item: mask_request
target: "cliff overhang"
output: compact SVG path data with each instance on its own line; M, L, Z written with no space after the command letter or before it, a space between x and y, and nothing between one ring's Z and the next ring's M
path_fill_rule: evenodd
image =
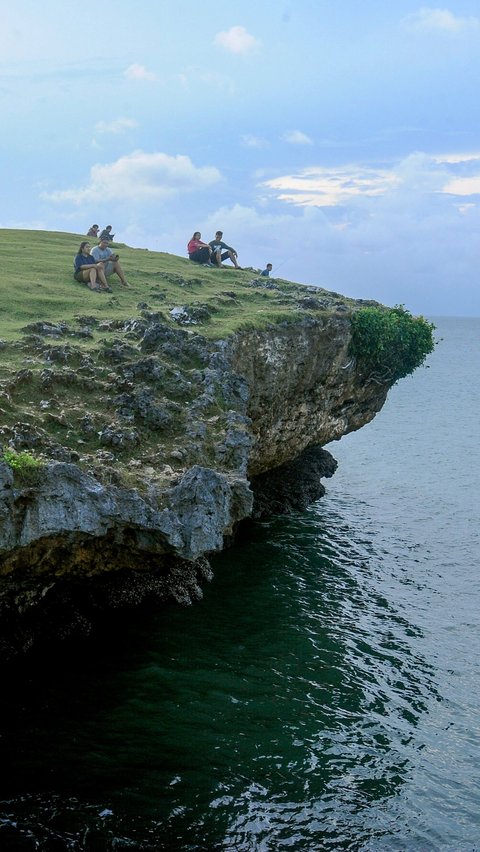
M13 340L1 341L0 408L2 413L0 471L0 656L6 658L33 645L38 637L86 632L106 608L173 599L186 604L201 596L201 583L209 577L208 556L231 542L240 523L247 518L302 508L323 493L322 477L333 475L335 461L322 447L369 422L381 408L394 379L387 373L372 380L352 350L352 316L370 303L287 282L265 282L240 272L235 289L220 289L227 272L217 270L219 284L214 288L207 270L190 279L171 272L151 272L150 298L162 302L162 311L142 301L134 314L121 317L117 299L105 307L115 317L105 318L103 306L90 314L75 314L65 320L29 322ZM209 286L206 302L177 298ZM224 334L211 330L217 316L234 325ZM22 453L36 462L22 479ZM238 322L243 303L256 321Z
M306 489L301 469L295 471L286 494L287 467L310 448L318 448L371 420L384 402L389 386L363 381L349 355L349 319L336 313L318 318L306 317L269 328L242 331L225 340L210 342L198 335L174 333L155 318L143 324L135 356L130 349L125 360L121 340L115 344L120 353L115 376L109 363L111 389L117 416L108 423L111 443L91 457L58 446L39 425L18 424L3 430L16 450L44 447L44 458L38 484L19 485L9 464L0 463L0 537L1 561L0 609L4 626L22 620L29 628L19 632L21 647L30 645L42 612L58 611L60 589L64 612L72 610L72 600L82 598L79 587L94 589L99 578L110 577L118 604L132 603L147 596L188 602L200 596L201 579L208 574L203 557L221 549L243 519L290 505L297 506L321 494L320 475L331 475L334 467L324 452L324 465L317 468L313 490ZM177 359L200 359L202 365L189 368L197 390L185 402L174 433L162 439L162 431L151 426L168 412L168 402L158 396L159 374L165 375L165 349L168 345ZM55 387L72 379L67 370L48 368L37 376L12 377L13 388L34 387L35 381ZM123 439L148 419L147 450L139 459ZM115 469L115 452L130 450L121 469ZM158 455L169 442L169 458L159 464ZM70 618L77 626L89 621L91 616ZM277 485L266 500L265 485L276 481ZM33 342L44 351L44 342ZM77 387L81 372L71 385ZM254 490L260 495L255 506Z

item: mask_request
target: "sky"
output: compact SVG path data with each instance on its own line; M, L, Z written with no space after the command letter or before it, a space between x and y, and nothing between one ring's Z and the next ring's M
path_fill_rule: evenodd
M186 243L197 229L208 242L220 228L226 242L236 248L241 265L262 268L270 261L277 276L316 285L354 297L404 305L415 314L480 316L480 0L446 0L446 6L427 5L411 0L263 0L258 1L124 0L90 7L75 0L0 0L0 227L86 233L91 224L112 225L118 242L186 256Z

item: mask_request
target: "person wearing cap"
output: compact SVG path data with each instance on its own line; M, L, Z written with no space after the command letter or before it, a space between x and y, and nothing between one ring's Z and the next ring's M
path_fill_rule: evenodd
M115 235L111 233L112 227L112 225L108 225L105 229L104 228L100 234L99 239L105 239L108 241L113 241L114 236Z
M273 267L271 263L267 263L266 266L266 268L262 271L261 271L260 275L264 277L269 277L270 273L271 272Z
M98 245L91 249L90 253L96 263L102 262L105 276L107 278L114 273L116 273L120 279L122 286L129 287L128 283L125 278L123 270L119 262L119 255L114 253L109 246L109 241L105 238L100 238Z
M209 242L209 246L211 247L212 251L211 261L220 267L223 265L223 260L230 259L234 265L236 269L241 269L237 262L237 251L232 247L227 245L222 239L223 235L223 231L217 231L215 235L215 239Z

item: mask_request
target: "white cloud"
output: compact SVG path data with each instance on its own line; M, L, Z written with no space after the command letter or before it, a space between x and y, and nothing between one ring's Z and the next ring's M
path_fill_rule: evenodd
M290 144L299 145L312 145L313 141L308 135L299 130L292 130L284 133L282 137L283 141L285 141Z
M480 161L480 152L472 152L470 153L453 153L433 155L432 159L437 163L446 164L458 164L471 163L475 161Z
M480 173L479 175L468 177L463 177L455 178L448 182L443 189L443 192L459 196L463 196L478 195L480 192Z
M272 190L277 194L278 199L301 206L322 207L331 207L344 204L356 196L364 195L371 196L383 194L386 189L398 183L399 179L393 172L383 169L374 169L351 165L337 168L329 168L318 167L306 169L297 174L281 176L265 182L261 185Z
M238 249L241 264L260 267L267 262L273 262L274 274L288 279L312 283L358 298L372 298L387 304L404 303L412 312L432 315L452 312L462 315L480 313L480 292L475 284L478 261L477 233L480 228L480 206L459 210L457 201L445 192L423 191L425 185L445 183L445 176L438 172L431 174L431 158L414 155L397 165L404 182L378 195L353 196L343 213L327 208L285 206L274 211L236 205L219 209L200 224L206 234L222 227L227 241Z
M117 135L122 133L137 126L137 122L135 120L122 117L109 122L103 121L98 122L95 126L95 132L102 134L112 134Z
M44 199L54 202L68 202L78 205L98 201L99 197L104 201L126 201L136 202L154 200L162 200L178 193L188 192L207 188L221 180L221 175L217 168L210 166L196 167L187 155L171 156L161 152L147 153L141 150L137 150L109 164L96 164L91 168L89 181L85 186L75 189L62 190L42 194Z
M477 207L476 203L469 202L462 204L457 204L456 206L461 215L465 216L469 215L475 211Z
M233 26L227 31L220 32L215 35L214 44L221 47L229 52L236 54L246 54L260 46L259 40L249 33L242 25Z
M127 68L124 72L124 75L127 79L137 81L154 81L158 78L155 73L148 70L145 66L138 64L134 63Z
M408 15L403 19L402 23L405 28L413 32L438 32L455 35L471 29L477 29L480 24L480 19L475 17L461 17L455 16L450 10L436 8L422 7L419 10Z
M243 146L253 148L264 149L269 147L270 143L264 138L249 134L241 135L241 141Z
M470 153L454 153L431 155L415 153L388 168L365 166L361 164L348 164L334 168L311 167L294 174L282 175L259 184L263 188L274 192L278 200L302 207L333 207L351 205L357 199L379 197L396 192L413 191L419 198L421 194L438 193L462 197L480 194L480 154Z

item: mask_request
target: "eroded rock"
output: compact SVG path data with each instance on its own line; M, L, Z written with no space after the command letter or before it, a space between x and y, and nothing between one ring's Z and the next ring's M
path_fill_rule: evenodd
M58 614L61 635L88 629L98 600L134 604L149 597L189 602L200 595L201 572L193 567L204 555L222 548L242 519L285 510L298 510L322 493L321 477L331 475L335 463L321 450L311 450L367 423L382 406L389 385L363 384L348 354L350 324L340 296L328 294L329 312L323 315L323 295L307 291L302 307L317 313L294 322L240 332L224 341L210 341L195 332L167 324L160 313L143 308L143 317L92 323L88 317L77 317L77 326L105 336L86 352L62 341L44 340L68 332L62 324L52 329L34 323L21 347L43 359L16 374L12 385L3 387L5 405L38 391L37 421L34 410L0 432L5 446L41 452L49 461L36 488L21 488L7 465L0 465L0 568L5 582L0 584L0 626L4 612L12 624L18 619L25 626L25 648L38 632L42 619ZM225 298L234 298L234 291L224 291ZM82 444L82 457L72 445ZM78 605L86 597L90 605Z

